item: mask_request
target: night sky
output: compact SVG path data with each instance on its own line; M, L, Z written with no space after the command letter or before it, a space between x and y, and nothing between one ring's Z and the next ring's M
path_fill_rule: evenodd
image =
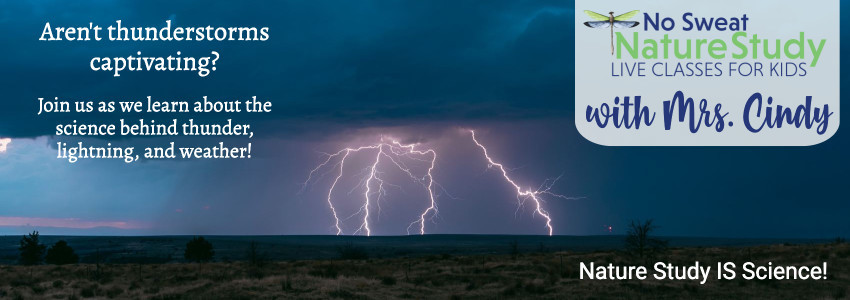
M521 186L536 187L549 178L562 177L552 191L575 199L549 198L544 207L552 215L555 234L574 235L608 234L606 224L622 235L629 220L654 218L661 234L682 236L831 238L850 234L850 200L847 196L848 138L843 129L823 144L809 147L604 147L581 138L574 125L573 2L563 1L320 1L179 2L100 2L8 1L0 2L0 69L4 73L0 82L0 138L13 138L6 151L0 154L0 234L18 234L34 229L50 234L334 234L333 223L325 198L331 174L299 193L311 169L323 160L323 153L377 141L382 135L432 148L439 152L434 178L439 184L439 216L427 225L429 233L545 234L544 224L528 205L518 211L516 195L495 170L489 168L466 130L471 128ZM251 160L159 160L126 164L121 160L82 160L72 164L56 157L56 141L104 142L96 139L69 139L52 136L57 121L106 122L141 117L168 120L173 118L215 121L229 118L253 124L254 138L117 138L110 141L122 145L163 145L172 140L185 145L208 145L218 141L236 144L254 143ZM176 26L269 26L270 39L265 42L38 42L45 21L57 26L109 25L118 19L136 26L163 26L168 19ZM244 99L254 96L274 103L272 114L198 115L69 114L37 116L37 97L94 100L140 99L149 95L162 99L195 100L205 95L221 99ZM88 69L89 60L96 56L126 56L139 51L152 56L166 56L180 50L186 55L207 56L213 49L221 54L216 70L204 79L191 72L125 72L118 78ZM374 220L373 235L401 235L426 202L423 190L388 170L387 177L395 179ZM343 204L359 201L356 175L369 161L357 157L336 198Z

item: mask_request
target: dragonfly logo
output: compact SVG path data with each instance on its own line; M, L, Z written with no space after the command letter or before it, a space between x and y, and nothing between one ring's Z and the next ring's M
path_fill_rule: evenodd
M614 12L609 12L609 17L598 13L586 10L584 11L588 16L597 21L590 21L582 23L586 26L592 28L610 28L611 36L611 53L613 56L614 52L613 31L614 27L619 28L632 28L638 26L640 22L634 21L627 21L640 12L637 10L631 11L614 17Z

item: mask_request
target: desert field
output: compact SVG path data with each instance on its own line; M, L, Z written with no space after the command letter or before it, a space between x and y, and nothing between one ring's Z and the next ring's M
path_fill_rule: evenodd
M816 281L784 280L719 280L712 278L704 285L691 281L626 280L622 281L579 280L579 262L626 264L634 263L636 259L618 250L606 250L583 252L513 248L505 254L475 254L463 255L443 254L374 258L355 246L343 246L338 249L339 257L334 259L306 260L273 260L265 258L248 261L220 261L204 263L87 263L60 266L48 265L32 266L0 265L0 298L23 299L361 299L505 299L513 298L566 299L686 299L773 298L796 299L848 299L850 292L850 246L846 243L789 244L737 247L672 247L649 261L662 261L686 265L698 260L709 265L720 261L768 263L794 265L818 265L825 261L829 264L828 279Z

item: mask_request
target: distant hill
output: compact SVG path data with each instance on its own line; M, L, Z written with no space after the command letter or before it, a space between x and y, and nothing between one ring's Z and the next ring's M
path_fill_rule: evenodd
M259 250L273 260L291 260L332 259L340 256L340 247L349 246L365 251L373 258L385 258L439 254L463 255L480 254L505 254L511 251L510 243L516 242L521 253L562 251L585 252L621 249L625 237L616 235L594 236L551 236L513 235L426 235L422 236L394 236L372 237L348 236L205 236L215 247L217 261L244 260L250 241L259 242ZM52 236L42 235L42 242L50 245L61 239L73 247L83 263L90 263L96 261L118 263L162 263L183 261L183 249L192 236ZM829 242L822 239L749 239L682 237L667 237L671 247L707 247L730 246L734 247L777 244L808 244ZM16 264L20 235L0 236L0 264Z

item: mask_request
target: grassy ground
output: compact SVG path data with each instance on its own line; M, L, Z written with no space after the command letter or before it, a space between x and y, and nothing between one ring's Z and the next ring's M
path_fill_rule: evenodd
M704 285L691 281L657 281L651 278L644 281L595 281L579 279L579 262L629 264L630 258L616 251L581 253L560 252L548 253L521 253L517 255L478 255L463 256L437 255L409 258L269 262L260 267L243 262L219 262L200 265L184 263L138 265L134 264L85 264L61 266L0 266L0 298L27 299L35 298L56 299L113 298L194 299L226 298L230 299L317 298L370 299L405 298L420 299L579 298L607 299L662 298L738 298L847 299L850 295L850 244L781 245L735 248L672 248L656 260L691 266L697 259L702 264L714 265L718 261L767 263L793 265L818 265L825 261L829 264L827 280L815 281L783 280L749 281L738 279L730 281L711 279Z

